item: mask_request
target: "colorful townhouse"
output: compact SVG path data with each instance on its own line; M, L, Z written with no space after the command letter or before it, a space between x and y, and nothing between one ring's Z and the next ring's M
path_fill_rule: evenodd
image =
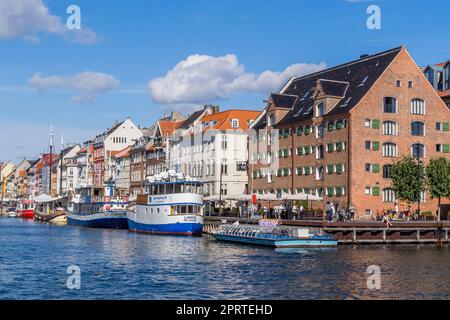
M404 155L412 156L420 159L426 163L429 159L441 156L449 157L450 132L449 128L450 110L416 64L404 46L372 55L363 55L359 59L318 72L289 80L279 92L270 95L265 109L251 126L256 132L250 143L254 156L250 155L249 174L249 188L252 193L289 194L301 192L318 195L323 198L322 207L328 200L337 203L343 208L354 207L359 217L370 217L384 209L392 209L397 200L391 187L390 172L391 165ZM436 212L437 202L424 193L422 199L421 209ZM404 209L403 203L399 209Z
M129 117L123 121L117 122L103 133L97 136L93 140L89 142L87 147L89 151L88 158L88 167L89 171L88 175L92 175L92 185L94 188L94 196L101 194L101 189L105 186L112 183L112 174L111 159L115 152L120 151L133 144L143 135L142 131Z
M218 195L221 191L222 195L240 195L248 192L247 162L248 158L248 129L250 125L258 116L261 112L250 110L240 110L232 109L220 112L218 108L213 112L204 114L196 121L192 123L182 131L178 132L179 136L173 142L170 152L172 167L204 183L204 195Z

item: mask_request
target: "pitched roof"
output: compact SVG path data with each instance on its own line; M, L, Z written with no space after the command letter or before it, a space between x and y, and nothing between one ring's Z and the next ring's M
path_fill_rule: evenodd
M112 156L117 159L127 157L131 154L130 153L132 147L130 146L127 147L117 152L113 155Z
M204 129L207 130L213 129L218 130L236 130L234 129L248 130L250 123L257 118L261 111L249 110L241 110L232 109L225 111L205 116L202 118L202 122L204 125ZM238 128L232 126L232 120L234 119L238 120Z
M333 109L327 114L330 115L349 112L364 96L384 71L401 51L403 47L399 47L390 50L366 57L331 68L308 75L293 79L289 85L282 93L284 95L294 95L299 98L291 109L281 121L277 123L277 126L287 124L312 118L313 114L313 106L314 100L313 93L319 81L322 85L325 84L326 90L335 94L339 94L346 93ZM348 87L344 91L344 85L330 84L335 81L348 83Z
M184 121L183 122L180 126L181 129L185 129L189 128L189 126L195 122L205 111L204 109L200 110L195 112L191 115Z
M158 123L160 131L162 136L166 138L167 134L172 135L175 130L180 127L183 123L183 121L177 121L163 120L159 120Z

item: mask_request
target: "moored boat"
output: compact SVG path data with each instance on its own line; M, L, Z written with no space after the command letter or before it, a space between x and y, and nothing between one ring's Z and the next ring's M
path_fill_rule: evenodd
M113 187L97 188L79 188L79 193L72 201L68 207L67 220L68 225L95 228L127 229L128 225L126 211L126 207L128 204L128 199L124 197L115 196Z
M23 199L18 202L17 213L17 217L25 219L33 219L34 215L34 204L32 200L30 199Z
M326 235L319 235L311 233L309 229L277 226L269 227L244 225L221 225L217 231L212 232L212 236L218 240L245 244L265 246L279 248L319 247L332 247L337 246L337 241L332 236Z
M202 183L173 171L168 171L154 177L149 177L145 185L145 193L138 196L133 211L130 207L127 211L128 223L130 231L154 234L177 235L201 235L203 227L203 208Z
M34 198L35 205L34 218L35 221L48 222L54 224L63 225L67 223L67 197L54 198L44 194Z

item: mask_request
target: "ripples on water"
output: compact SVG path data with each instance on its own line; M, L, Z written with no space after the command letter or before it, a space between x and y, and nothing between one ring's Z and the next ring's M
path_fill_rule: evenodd
M16 219L0 218L0 299L387 299L450 299L450 254L448 246L440 249L430 246L377 246L343 247L328 249L272 249L238 245L218 242L207 236L199 238L143 235L131 233L125 230L104 230L86 229L68 226L60 227ZM366 270L369 265L380 265L382 272L381 290L368 290L366 286ZM66 288L66 269L70 264L81 267L81 290L70 290Z

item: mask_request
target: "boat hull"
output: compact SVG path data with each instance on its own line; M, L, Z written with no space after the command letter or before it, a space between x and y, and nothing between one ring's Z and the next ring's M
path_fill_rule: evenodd
M106 212L91 214L79 214L67 213L67 224L72 226L76 226L92 228L120 229L128 229L128 222L125 211L121 212L117 212L111 213Z
M20 210L17 215L17 217L24 219L33 219L34 217L34 210L32 209L28 210Z
M127 210L128 224L129 231L153 234L172 235L190 235L197 236L202 234L203 228L203 217L198 215L178 215L166 216L162 215L160 216L148 214L143 215Z
M332 239L317 237L318 238L298 239L289 239L279 240L259 238L246 237L230 235L214 233L212 235L215 239L223 241L254 245L265 246L277 248L291 248L314 247L333 247L337 246L337 241Z

